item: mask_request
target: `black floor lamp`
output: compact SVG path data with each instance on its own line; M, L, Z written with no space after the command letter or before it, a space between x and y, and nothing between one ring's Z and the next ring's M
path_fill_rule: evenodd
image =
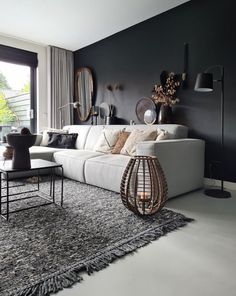
M214 65L209 67L203 72L205 73L198 73L197 77L194 90L200 92L209 92L213 91L213 82L220 82L221 84L221 142L222 162L221 187L218 189L206 189L205 192L206 195L217 198L227 198L231 197L231 196L230 192L224 190L224 186L223 175L225 163L224 158L224 67L221 65ZM208 71L213 69L216 68L220 69L221 75L220 79L214 80L213 78L213 74Z

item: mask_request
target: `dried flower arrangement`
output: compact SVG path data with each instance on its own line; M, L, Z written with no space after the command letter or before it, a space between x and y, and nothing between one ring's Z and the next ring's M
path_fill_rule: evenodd
M172 106L179 102L179 100L176 96L177 91L180 85L180 81L179 76L172 72L163 71L160 76L160 78L161 84L158 84L154 85L152 98L156 105L157 103L167 106Z

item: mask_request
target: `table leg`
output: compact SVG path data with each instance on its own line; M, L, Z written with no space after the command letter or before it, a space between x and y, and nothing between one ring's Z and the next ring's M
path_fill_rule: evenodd
M51 167L50 172L50 196L52 196L52 176L53 170Z
M0 171L0 216L2 213L2 174Z
M63 205L63 201L64 187L64 171L62 165L61 168L61 208Z
M7 172L6 177L6 204L7 202L6 206L7 204L6 211L6 219L9 220L9 176Z
M55 203L55 170L53 167L52 172L52 183L53 187L52 185L52 190L53 192L52 193L53 203Z
M38 191L40 190L40 186L39 177L39 170L37 170L37 179Z

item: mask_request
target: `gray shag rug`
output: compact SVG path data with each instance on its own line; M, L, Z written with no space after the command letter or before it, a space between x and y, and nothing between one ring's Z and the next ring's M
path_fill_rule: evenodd
M45 296L82 281L81 272L85 271L89 274L107 267L111 262L146 245L171 231L183 226L192 220L178 213L165 209L154 215L145 218L137 216L125 208L122 203L119 194L70 180L66 179L64 183L64 209L54 205L44 206L10 215L9 223L0 218L0 295L35 296ZM38 200L26 200L18 203L18 207L35 204ZM43 182L41 187L45 190L48 186L48 182ZM28 184L29 190L34 185ZM11 190L20 190L20 187ZM56 188L60 186L56 183Z

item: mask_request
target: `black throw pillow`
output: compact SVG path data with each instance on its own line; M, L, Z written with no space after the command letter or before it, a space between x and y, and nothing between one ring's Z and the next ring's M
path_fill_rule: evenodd
M58 145L59 141L59 133L49 132L48 133L49 138L48 141L48 145L46 146L51 147L55 147L55 149Z
M74 149L75 147L75 143L78 136L78 134L77 133L65 134L53 132L48 132L49 138L48 144L47 146L49 147L69 149Z

